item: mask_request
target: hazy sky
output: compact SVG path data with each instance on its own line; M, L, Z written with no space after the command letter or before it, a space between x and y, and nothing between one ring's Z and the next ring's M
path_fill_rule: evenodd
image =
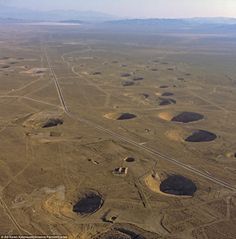
M210 17L217 16L236 17L236 0L0 0L0 2L5 2L6 4L26 8L47 10L58 9L67 9L86 10L99 11L112 14L117 16L128 17L170 17L174 18L183 17Z

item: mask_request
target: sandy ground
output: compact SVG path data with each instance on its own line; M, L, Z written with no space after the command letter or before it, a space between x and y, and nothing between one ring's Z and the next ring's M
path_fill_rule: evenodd
M18 235L66 235L70 238L98 238L98 235L123 235L132 238L141 234L143 238L220 239L235 238L236 206L235 190L236 184L236 141L235 81L236 73L233 64L236 58L235 53L231 49L234 43L228 46L224 39L218 40L211 39L211 44L204 38L199 37L193 46L188 35L181 36L177 39L172 36L151 36L145 32L142 39L128 32L123 39L122 33L91 30L90 34L81 27L71 26L26 26L20 32L13 26L6 27L0 26L2 38L0 44L0 179L0 234ZM195 183L197 190L193 197L182 197L167 195L159 190L160 181L168 174L184 175ZM103 197L104 203L101 208L94 213L82 216L73 212L73 207L86 191L95 190ZM214 141L201 143L192 143L183 141L195 130L207 130L218 135ZM189 111L204 114L203 120L185 124L170 121L176 113ZM63 123L54 127L42 128L45 122L53 118L63 119ZM128 167L128 174L122 177L114 176L112 172L117 167ZM121 113L130 113L138 117L128 120L117 120ZM173 99L177 104L159 106L160 98ZM132 85L123 86L123 80L134 81ZM135 162L125 162L126 156L135 158ZM150 176L152 171L156 171L160 178ZM174 95L163 96L164 92L170 92Z

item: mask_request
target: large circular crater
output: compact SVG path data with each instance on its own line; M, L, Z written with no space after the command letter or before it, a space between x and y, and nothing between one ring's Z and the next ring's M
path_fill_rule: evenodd
M201 114L193 112L183 112L179 114L174 117L173 117L171 121L183 123L187 123L201 120L205 117Z
M163 112L159 113L158 117L164 120L169 121L183 123L189 123L201 120L204 118L204 115L198 113L192 112L187 112L188 111L179 113L173 112Z
M94 213L101 208L104 202L104 201L101 195L97 192L93 191L88 191L90 192L87 192L79 198L78 202L73 206L73 211L83 216L84 215L86 215Z
M196 185L189 179L181 175L171 175L161 182L160 186L160 190L161 192L173 195L186 196L193 196L197 189Z
M191 135L186 138L185 139L186 142L208 142L213 141L217 138L216 134L213 133L205 130L197 130L193 131Z

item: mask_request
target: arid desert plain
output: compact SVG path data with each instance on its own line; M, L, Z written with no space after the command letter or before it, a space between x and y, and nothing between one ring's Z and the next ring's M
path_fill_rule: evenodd
M236 93L236 33L230 32L226 34L198 32L177 33L125 30L77 26L10 24L2 24L0 28L1 33L0 46L0 218L0 235L63 235L69 238L118 239L236 239Z

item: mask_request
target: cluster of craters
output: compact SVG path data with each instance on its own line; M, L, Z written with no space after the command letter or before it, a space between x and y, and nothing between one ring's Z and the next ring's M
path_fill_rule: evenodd
M217 135L209 131L201 129L186 129L182 128L184 129L174 130L169 130L166 134L168 138L179 141L192 142L190 143L197 142L207 142L214 141L217 137ZM166 112L162 112L158 114L158 117L163 120L170 122L173 122L186 124L196 122L204 119L204 115L194 112L174 112L168 111Z

